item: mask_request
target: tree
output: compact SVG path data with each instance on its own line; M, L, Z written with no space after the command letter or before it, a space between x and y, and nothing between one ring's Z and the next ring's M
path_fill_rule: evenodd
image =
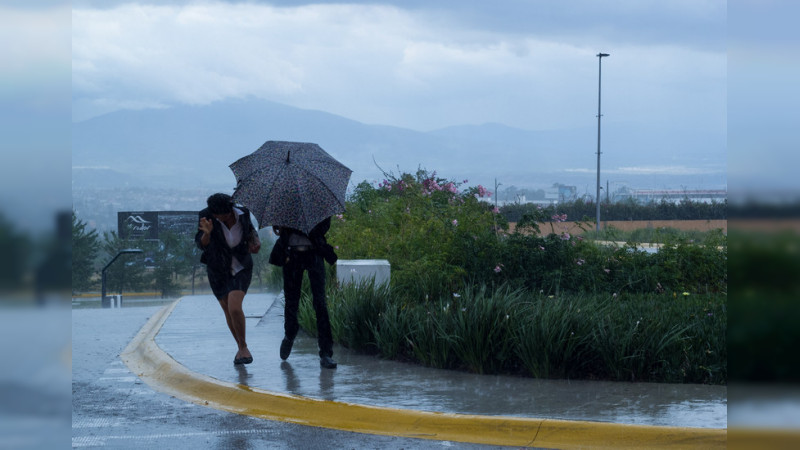
M73 210L72 215L72 268L71 281L73 293L84 292L93 288L97 283L92 279L95 272L94 264L100 250L99 236L95 229L87 230L87 225L84 221L79 220Z
M164 299L179 292L181 286L179 280L181 276L190 275L196 266L195 260L199 257L194 253L195 246L194 242L183 235L169 232L161 234L159 243L154 252L155 267L152 273L154 286L161 294Z
M0 250L3 256L0 263L0 289L17 289L21 287L24 274L29 268L30 263L31 247L30 239L25 235L17 231L13 225L0 212Z
M131 255L123 255L111 266L106 270L106 282L107 292L128 290L131 291L140 291L148 287L148 281L143 264L141 260L141 256ZM127 248L139 248L145 250L153 245L141 239L135 240L125 240L120 238L116 232L110 231L103 234L103 241L101 245L104 258L104 265L112 258L117 255L120 250Z

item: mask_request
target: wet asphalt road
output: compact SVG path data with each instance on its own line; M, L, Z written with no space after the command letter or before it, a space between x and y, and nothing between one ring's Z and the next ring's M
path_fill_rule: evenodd
M239 449L426 449L457 448L474 449L505 448L493 446L370 435L270 421L219 411L185 402L153 390L126 367L118 356L152 314L162 307L144 304L118 309L85 308L73 304L72 317L72 448L100 448Z
M51 449L68 448L70 429L70 309L65 305L42 308L27 306L9 306L0 301L0 449Z

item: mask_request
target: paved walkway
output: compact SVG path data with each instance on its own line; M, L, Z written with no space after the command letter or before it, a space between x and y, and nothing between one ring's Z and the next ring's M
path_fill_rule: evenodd
M282 298L268 294L249 294L245 301L248 343L255 361L246 367L231 364L237 350L217 302L210 296L183 297L154 316L121 356L128 366L154 387L188 401L248 415L324 427L379 434L503 445L567 448L581 447L636 448L657 446L708 448L725 446L727 431L727 388L718 386L543 380L515 377L479 375L426 368L356 354L338 346L333 349L339 366L336 370L320 369L316 340L300 332L289 360L281 362L278 351L282 335Z

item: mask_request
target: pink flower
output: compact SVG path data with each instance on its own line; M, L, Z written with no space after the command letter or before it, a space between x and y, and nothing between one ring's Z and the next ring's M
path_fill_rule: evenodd
M430 192L435 191L440 191L443 189L442 188L437 182L434 178L430 178L423 181L423 185L424 189Z
M492 193L486 189L486 188L481 185L478 185L477 188L479 197L490 197Z
M458 222L455 218L453 221L452 219L452 225L454 226L458 226Z
M561 236L560 236L562 240L569 240L571 237L569 233L565 232L563 232Z
M494 267L494 272L496 273L500 273L502 271L502 267L501 269L500 265L496 265L495 269Z
M497 214L501 211L496 207L495 206L492 210L492 212L495 214Z

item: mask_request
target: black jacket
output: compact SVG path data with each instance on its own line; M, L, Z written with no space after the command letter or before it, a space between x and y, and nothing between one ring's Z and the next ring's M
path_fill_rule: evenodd
M315 226L307 236L312 244L312 250L324 258L331 265L335 264L338 258L332 246L328 244L325 235L330 228L331 218L329 217L324 220ZM280 235L274 246L269 259L269 263L278 266L283 266L288 256L288 244L290 235L295 233L305 236L305 233L295 229L286 227L281 227Z
M206 264L209 271L220 272L230 272L233 255L235 256L245 269L252 269L253 263L249 248L249 243L257 232L253 226L250 217L250 212L247 208L237 205L236 207L244 212L236 218L241 221L243 237L240 243L234 249L228 246L222 227L215 219L207 208L200 210L198 220L202 217L214 221L214 226L211 232L209 245L204 248L201 242L203 231L198 231L195 237L195 242L198 248L203 251L200 259L201 263Z

